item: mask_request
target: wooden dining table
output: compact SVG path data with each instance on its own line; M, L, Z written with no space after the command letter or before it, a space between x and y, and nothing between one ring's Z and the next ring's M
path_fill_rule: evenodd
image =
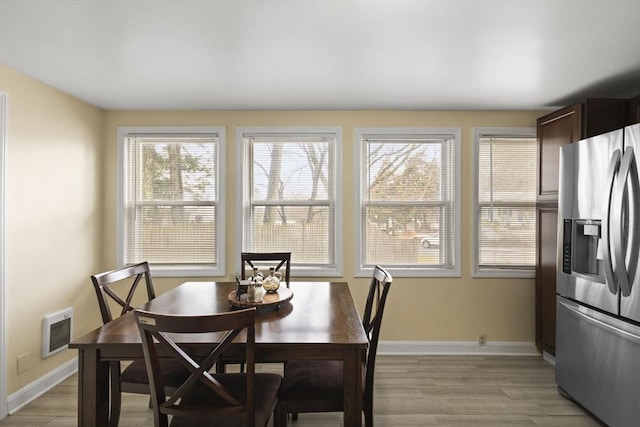
M255 334L256 360L260 362L279 362L296 359L321 359L342 360L344 364L344 427L361 426L363 361L368 344L367 338L347 283L341 282L291 282L290 287L294 297L278 306L258 307ZM68 347L78 349L79 356L78 389L78 427L101 427L108 425L109 399L109 362L115 360L132 360L144 358L139 332L132 311L72 341ZM141 307L146 310L171 314L195 315L230 311L234 309L229 301L229 295L235 288L235 282L185 282L150 301ZM212 342L201 342L201 346L210 346Z

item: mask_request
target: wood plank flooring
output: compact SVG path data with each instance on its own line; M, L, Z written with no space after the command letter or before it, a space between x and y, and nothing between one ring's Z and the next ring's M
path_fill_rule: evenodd
M376 373L374 420L377 427L432 426L502 426L595 427L602 426L578 406L558 394L554 379L554 368L541 358L520 356L513 357L491 356L379 356ZM77 377L73 376L16 413L0 421L0 427L19 426L76 427ZM153 426L153 419L146 395L125 394L120 427L132 427ZM342 427L342 418L340 413L323 414L300 414L298 421L288 421L291 427ZM266 372L282 372L278 365L260 365L256 369Z

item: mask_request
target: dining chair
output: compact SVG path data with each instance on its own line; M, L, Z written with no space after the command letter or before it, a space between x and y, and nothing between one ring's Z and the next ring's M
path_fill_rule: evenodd
M274 267L275 272L279 272L282 267L284 267L284 274L281 278L281 282L285 281L288 288L290 284L290 270L291 252L255 253L257 252L241 252L241 279L246 279L246 272L247 266L251 271L254 267L263 268L265 273L269 271L269 267Z
M270 267L274 267L274 271L279 272L284 266L284 276L281 276L280 283L285 282L288 288L290 285L290 268L291 252L273 252L269 253L257 252L241 252L241 279L244 280L247 278L247 268L252 273L254 267L262 268L266 274ZM239 364L241 373L244 371L244 363L231 359L223 355L216 366L217 372L224 372L228 364Z
M312 412L340 412L344 410L343 362L331 360L288 360L284 367L284 376L278 397L278 403L274 416L274 427L286 427L288 414L292 414L293 420L297 419L297 414ZM363 409L365 417L365 427L373 427L373 398L375 363L379 337L384 309L388 293L393 280L392 275L380 266L375 266L368 293L363 320L363 326L369 341L369 346L363 368L365 375L363 379Z
M102 318L104 325L114 319L110 306L118 307L116 318L134 309L132 305L135 296L142 293L142 287L146 288L146 297L145 302L155 298L155 293L149 266L146 261L136 264L97 274L91 276ZM123 370L120 361L110 361L110 404L109 427L117 427L119 422L122 398L121 392L144 394L150 394L150 390L146 368L143 360L133 360ZM174 362L163 362L164 369L173 373L176 377L180 375L186 377L189 373L182 366Z
M288 289L291 278L291 252L242 252L240 255L240 278L244 281L247 277L247 268L253 274L254 267L262 268L263 274L269 272L269 267L273 267L275 271L279 271L284 266L284 274L281 278L279 283L286 282ZM218 364L218 372L224 371L227 364L234 364L238 362L227 358L222 358ZM244 371L244 365L240 362L240 371Z
M234 426L267 426L277 402L277 394L282 379L281 375L269 373L255 374L255 330L256 308L250 308L231 312L196 315L175 315L152 312L136 309L134 313L141 336L146 367L150 379L155 427L168 427L168 415L172 415L171 427ZM214 374L210 372L222 352L233 343L237 344L244 338L247 373ZM165 385L170 375L162 370L160 356L173 358L190 371L189 377L185 379L177 378L181 383L178 389L168 398L165 394ZM180 345L180 338L192 342L204 342L210 344L205 351L193 356L195 346L190 348Z

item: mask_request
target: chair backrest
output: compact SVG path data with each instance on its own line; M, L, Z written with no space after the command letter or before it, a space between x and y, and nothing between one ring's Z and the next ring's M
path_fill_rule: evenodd
M97 297L104 325L114 319L110 308L109 301L113 301L122 307L118 317L134 309L131 305L140 281L144 279L148 301L155 298L155 293L148 263L143 261L142 263L137 264L93 275L91 277Z
M247 418L246 426L254 425L254 387L255 365L254 351L255 335L255 308L241 310L207 315L168 315L136 309L134 315L141 335L144 354L151 390L152 404L156 426L167 426L168 415L206 420L219 411L218 416L238 412L246 412ZM246 383L246 396L237 396L222 384L209 372L222 353L243 330L246 330ZM165 393L165 379L162 374L159 355L171 357L186 367L192 374L186 379L181 378L182 383L168 399ZM198 354L196 358L191 354L188 345L182 346L176 343L177 337L190 335L192 340L199 340L192 334L210 334L217 333L216 337L206 337L213 344L206 355ZM214 396L219 405L213 405L210 399L203 397L203 393Z
M246 279L246 271L247 265L251 271L255 267L266 269L261 271L266 275L270 269L267 267L274 267L276 272L280 271L283 266L284 268L284 276L283 274L280 280L286 282L287 287L289 287L290 281L290 268L291 252L285 252L263 253L245 252L241 252L241 279Z
M387 297L390 287L393 281L392 275L380 266L375 266L370 285L363 318L363 326L370 344L367 355L366 372L365 393L372 393L373 389L373 382L377 349L382 320Z

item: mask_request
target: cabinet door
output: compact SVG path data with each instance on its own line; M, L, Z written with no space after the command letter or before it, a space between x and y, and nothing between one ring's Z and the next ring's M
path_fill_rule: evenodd
M537 254L538 260L536 270L536 344L539 349L555 355L556 323L556 274L557 252L557 223L558 219L557 206L539 207L537 211L538 217L538 242Z
M558 188L559 160L560 147L567 144L581 140L582 111L582 104L578 104L560 110L542 117L537 120L538 158L538 199L557 199Z
M629 100L629 115L628 124L635 124L640 123L640 95L637 95Z
M584 103L583 108L582 131L581 138L587 138L618 129L622 128L627 125L629 112L629 101L625 99L589 98Z

